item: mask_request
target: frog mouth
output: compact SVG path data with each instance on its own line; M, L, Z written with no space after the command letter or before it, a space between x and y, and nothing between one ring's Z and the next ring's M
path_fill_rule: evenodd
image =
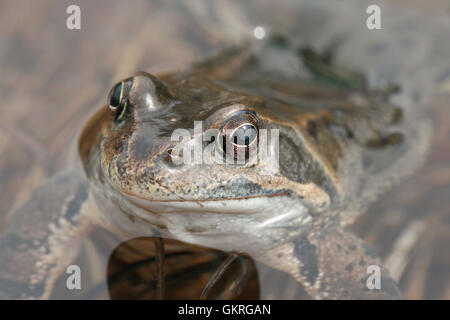
M214 207L218 204L222 207L223 211L228 211L224 209L228 206L228 203L234 202L238 203L239 202L243 203L247 200L259 199L263 200L266 199L282 197L290 197L290 192L283 190L276 191L271 193L242 196L232 197L198 199L192 199L180 197L179 199L150 199L140 196L121 190L123 196L132 203L146 210L151 210L156 206L164 206L168 207L173 206L192 204L194 208L196 206L200 209L206 207Z
M311 223L311 218L308 207L304 204L300 196L294 196L287 190L274 190L270 193L210 199L150 199L140 195L114 188L110 190L114 195L115 200L120 202L120 211L126 215L120 215L120 227L135 233L137 229L143 234L152 236L156 234L164 238L176 239L180 241L215 248L226 251L240 250L244 245L247 249L259 247L266 249L273 244L271 240L273 236L282 234L290 237L294 233L299 233ZM263 240L269 242L265 244L258 243ZM256 241L255 245L251 244Z
M194 212L200 212L207 211L219 213L229 213L256 212L260 210L260 208L253 208L246 204L253 201L266 202L265 200L276 198L288 197L290 194L286 191L282 190L273 193L252 195L237 197L231 197L211 199L188 199L184 198L176 199L150 199L138 196L128 193L122 193L128 201L142 209L156 214L166 212L181 212L185 213Z
M296 197L287 197L287 192L281 191L267 195L260 195L222 199L185 200L166 200L162 201L145 199L131 195L125 196L132 208L128 208L133 216L133 220L138 222L140 226L144 228L148 226L152 230L157 230L158 234L164 238L172 238L183 242L216 248L220 250L229 251L238 250L244 246L251 248L255 247L251 242L270 241L262 246L266 248L272 244L271 239L272 235L299 233L311 223L311 217L308 209Z

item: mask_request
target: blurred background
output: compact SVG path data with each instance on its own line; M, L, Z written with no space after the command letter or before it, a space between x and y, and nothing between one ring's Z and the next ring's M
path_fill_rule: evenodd
M414 88L423 90L423 98L433 120L435 129L431 153L426 163L416 174L381 198L352 228L375 249L400 285L405 297L409 299L450 299L450 91L450 61L445 43L450 43L450 1L436 0L426 2L413 0L371 1L268 1L181 1L143 0L59 1L7 0L0 2L0 96L2 114L0 121L0 227L6 223L12 211L29 196L32 190L48 177L74 160L76 136L90 115L105 104L108 91L114 83L142 69L155 74L181 69L190 63L251 38L254 27L261 25L269 32L282 32L294 37L300 37L320 49L337 39L344 42L340 58L366 68L373 83L378 84L385 75L390 79L401 73L405 79L415 78ZM383 31L368 31L365 27L367 4L380 4ZM81 9L81 30L69 30L66 26L66 7L76 3ZM385 44L378 55L388 63L380 65L378 60L369 60L362 50L372 41ZM349 41L345 41L347 34L354 34Z

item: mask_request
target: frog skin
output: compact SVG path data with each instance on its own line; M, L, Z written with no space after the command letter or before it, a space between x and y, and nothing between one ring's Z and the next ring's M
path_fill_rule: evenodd
M96 225L128 238L145 236L169 238L230 252L246 253L259 262L286 273L299 282L313 299L397 299L401 297L397 286L372 250L346 228L380 193L421 164L426 152L429 134L429 121L404 107L390 104L390 90L370 90L358 74L334 66L325 58L308 49L299 49L287 44L269 43L235 48L181 71L157 77L142 71L117 84L111 91L107 105L94 115L84 129L79 140L79 154L82 164L61 173L36 190L32 198L17 211L0 238L0 298L49 298L56 279L78 254L80 242ZM244 165L195 163L175 164L169 152L178 144L170 139L174 129L183 128L192 132L195 120L202 121L203 128L219 131L225 126L233 128L250 123L257 129L279 129L279 170L271 170L271 159L249 159ZM369 265L381 266L381 289L368 290L366 283ZM204 147L220 148L219 139L203 142ZM192 142L203 138L193 135Z

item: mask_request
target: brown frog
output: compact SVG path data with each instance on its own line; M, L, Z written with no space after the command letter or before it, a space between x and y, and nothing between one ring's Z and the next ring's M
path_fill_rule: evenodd
M425 156L430 131L428 120L408 111L408 107L390 104L390 97L396 90L369 89L362 75L333 65L329 59L305 47L297 48L278 37L266 43L233 49L179 72L158 76L141 72L116 84L109 94L107 105L95 114L85 127L79 139L79 155L82 164L61 173L36 190L33 197L16 212L7 228L0 234L0 298L49 298L56 279L78 255L81 240L96 226L107 229L125 239L142 236L168 238L230 252L244 253L261 263L287 273L300 283L313 299L398 299L401 295L374 252L346 228L385 189L417 167ZM201 146L213 160L233 159L240 150L246 155L243 163L212 161L176 163L175 159L184 155L172 152L180 144L171 137L176 129L183 129L192 135L184 143ZM251 156L249 151L261 141L263 131L277 132L276 153L269 157ZM381 288L369 289L367 281L372 265L380 267ZM194 131L194 121L201 121L202 132ZM246 132L244 140L236 136L241 130Z

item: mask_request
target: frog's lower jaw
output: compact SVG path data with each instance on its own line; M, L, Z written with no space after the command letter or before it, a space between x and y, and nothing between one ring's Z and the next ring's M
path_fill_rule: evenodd
M205 201L146 201L129 197L125 199L122 194L119 206L115 205L100 211L109 213L107 219L129 237L152 236L158 235L166 238L170 238L193 244L209 247L225 251L235 251L244 252L255 256L260 255L268 250L297 237L309 229L312 222L312 218L308 210L299 199L281 195L277 196ZM110 201L98 201L104 206L115 202L116 200Z

